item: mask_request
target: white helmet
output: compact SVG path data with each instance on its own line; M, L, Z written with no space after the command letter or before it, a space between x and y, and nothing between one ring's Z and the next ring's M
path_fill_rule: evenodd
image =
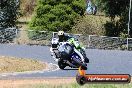
M58 36L64 35L64 31L59 31L58 34Z

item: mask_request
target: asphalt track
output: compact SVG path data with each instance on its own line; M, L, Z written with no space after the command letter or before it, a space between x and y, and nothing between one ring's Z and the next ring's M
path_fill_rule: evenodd
M132 51L128 51L112 50L106 50L90 49L86 49L86 53L88 58L90 59L90 63L88 64L88 68L87 73L90 74L128 74L132 75ZM0 44L0 56L10 56L22 58L30 58L39 60L50 63L57 64L50 55L49 47L47 46L38 46L18 45ZM0 74L0 79L13 78L30 78L41 77L39 78L46 77L75 77L77 70L73 70L69 68L66 68L66 70L63 70L57 69L53 71L47 71L31 73L30 74L26 73L22 74L4 75Z

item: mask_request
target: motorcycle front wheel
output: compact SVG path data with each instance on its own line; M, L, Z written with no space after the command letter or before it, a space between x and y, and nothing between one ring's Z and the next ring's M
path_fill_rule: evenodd
M82 69L87 70L87 64L85 63L81 63L81 61L79 59L73 58L73 61L78 64L79 67L82 66Z

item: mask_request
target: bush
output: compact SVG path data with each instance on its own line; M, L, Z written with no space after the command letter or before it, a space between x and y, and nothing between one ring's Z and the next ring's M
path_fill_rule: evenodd
M11 27L12 27L16 26L16 22L19 15L19 2L16 0L3 0L0 4L0 27L6 28Z
M69 31L71 29L75 22L75 19L79 18L78 17L83 15L85 11L85 6L86 8L85 1L83 0L38 0L37 6L35 10L35 14L32 20L29 25L30 27L30 29L37 30L54 31L62 30L67 31Z
M84 16L85 17L79 19L76 21L76 25L72 27L72 28L71 32L74 33L88 35L104 35L105 34L105 30L104 25L106 22L107 21L109 21L109 19L102 16L95 16L91 15L88 15Z
M126 34L127 34L128 26L127 28L128 24L128 19L129 7L130 7L129 5L130 1L128 0L99 0L100 2L101 4L102 2L102 8L104 11L107 17L108 16L110 19L111 17L111 22L107 22L105 26L107 32L106 35L111 36L120 36L121 33ZM132 30L131 32L132 26L132 22L130 24L130 35L128 35L132 37ZM116 19L117 17L118 19L118 20ZM132 21L132 17L131 20Z

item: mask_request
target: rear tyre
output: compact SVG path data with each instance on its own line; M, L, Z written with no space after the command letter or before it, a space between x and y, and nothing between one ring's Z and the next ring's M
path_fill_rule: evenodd
M64 64L62 60L59 60L58 63L59 68L63 70L64 70L65 66L66 68L65 62Z

